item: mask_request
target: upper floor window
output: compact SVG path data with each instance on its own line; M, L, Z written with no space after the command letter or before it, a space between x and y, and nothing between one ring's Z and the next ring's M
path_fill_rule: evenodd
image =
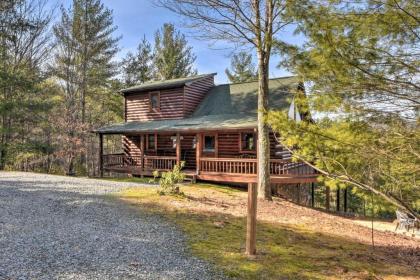
M150 111L160 111L160 92L150 92L149 95L149 107Z
M255 133L241 133L241 151L246 152L254 152L256 149Z

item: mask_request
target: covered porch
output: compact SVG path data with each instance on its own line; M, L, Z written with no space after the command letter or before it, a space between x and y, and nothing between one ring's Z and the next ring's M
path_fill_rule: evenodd
M106 172L114 172L127 173L136 176L151 176L154 171L162 172L170 170L177 164L184 162L184 171L189 178L210 181L240 183L252 183L257 182L257 166L258 160L256 151L257 141L255 129L235 129L219 131L215 130L199 131L186 131L134 133L121 133L124 153L114 154L104 154L103 137L108 133L99 133L100 147L99 163L101 176ZM279 144L275 142L274 135L270 134L270 161L269 168L272 183L296 184L315 182L317 174L312 168L302 163L291 161L290 156L286 154Z

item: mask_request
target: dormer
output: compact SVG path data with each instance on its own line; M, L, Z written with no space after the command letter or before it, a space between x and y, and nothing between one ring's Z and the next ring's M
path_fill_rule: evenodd
M210 74L200 75L185 78L151 82L121 90L125 100L125 122L136 121L164 120L167 119L181 119L190 116L196 109L207 93L214 85L214 79L215 73Z

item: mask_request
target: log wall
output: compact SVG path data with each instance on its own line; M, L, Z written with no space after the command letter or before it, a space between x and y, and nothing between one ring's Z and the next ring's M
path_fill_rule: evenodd
M125 121L145 121L169 119L178 119L186 117L192 114L208 92L214 85L214 79L213 75L177 88L141 92L135 93L125 93ZM159 91L160 95L160 106L159 110L151 110L149 101L150 93Z
M123 146L123 150L125 155L130 156L141 156L140 140L140 136L123 136L122 138Z
M149 92L145 92L132 94L128 94L125 96L126 104L126 121L148 121L152 120L173 119L178 119L184 117L183 105L183 87L178 88L162 90L160 92L160 111L151 111L149 104Z
M240 153L240 142L241 132L227 132L219 131L217 134L217 138L218 158L237 158L241 157L248 158L255 158L257 153ZM186 162L186 168L192 169L196 167L196 152L194 147L193 149L193 140L196 134L190 133L181 133L182 138L181 143L181 160ZM175 132L170 134L157 134L157 150L145 150L145 155L154 156L176 156L176 150L173 146L173 141L170 137L175 137ZM141 153L140 148L140 136L124 136L123 141L124 151L126 155L136 156L140 156ZM275 159L282 158L274 153L282 149L277 146L279 146L275 141L274 135L270 132L270 158ZM245 132L252 132L250 131L242 131ZM204 158L207 155L203 155Z

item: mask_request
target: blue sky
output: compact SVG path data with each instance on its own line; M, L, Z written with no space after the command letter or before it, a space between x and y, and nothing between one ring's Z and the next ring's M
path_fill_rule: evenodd
M191 31L183 28L181 20L179 16L163 8L159 7L153 4L153 0L101 0L105 5L113 11L114 22L118 27L115 36L123 36L119 43L121 50L118 55L121 59L129 51L134 51L144 34L148 40L153 42L154 32L167 22L172 23L186 35L190 45L193 46L193 50L197 57L195 65L199 73L208 73L217 72L216 83L226 83L227 79L224 71L230 64L230 59L233 49L233 45L226 43L218 43L217 47L210 47L208 42L197 40L190 35ZM277 68L278 58L274 57L271 61L270 77L278 77L291 74L288 72ZM280 34L287 42L298 43L302 41L302 36L293 36L291 31L289 30ZM67 7L71 4L72 0L59 0L59 4L63 4Z

